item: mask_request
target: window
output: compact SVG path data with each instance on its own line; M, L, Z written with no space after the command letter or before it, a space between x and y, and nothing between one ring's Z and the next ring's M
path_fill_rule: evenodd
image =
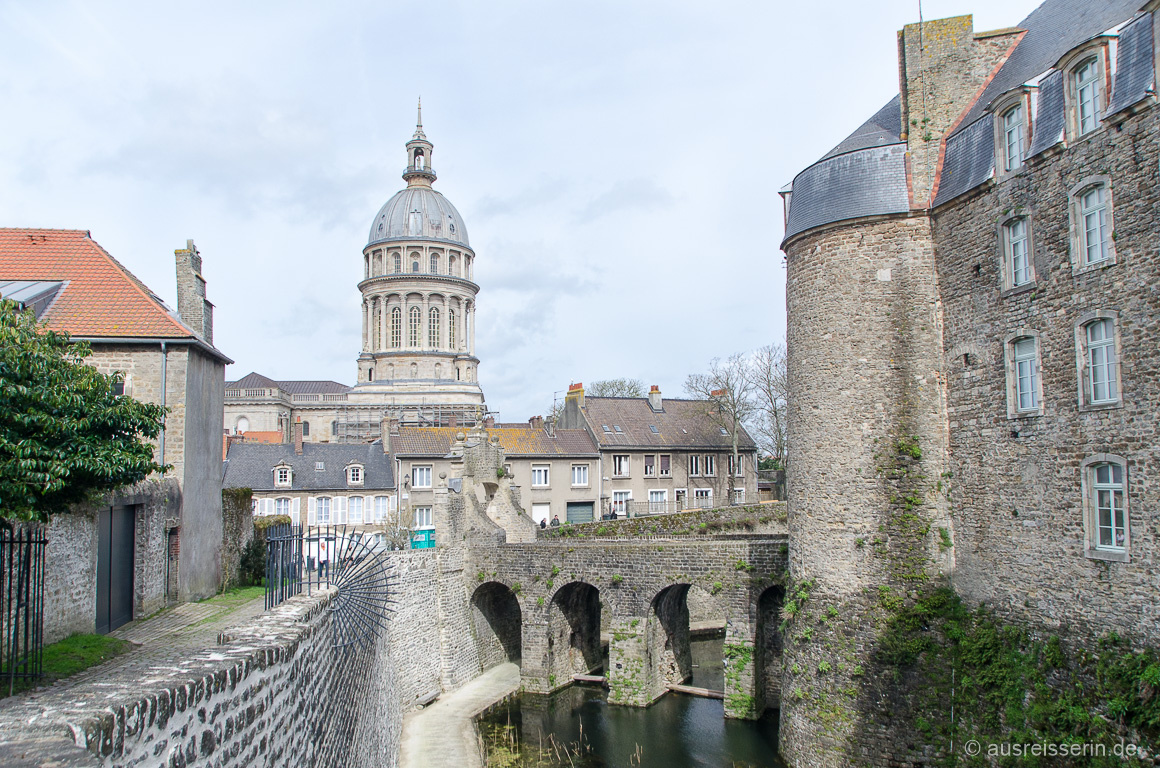
M514 479L514 475L513 468L511 463L505 463L504 468L505 476L509 477Z
M241 416L236 420L235 434L243 434L250 430L250 423L247 417ZM114 385L114 395L124 395L124 382L116 382ZM119 387L120 391L117 391Z
M1130 537L1125 462L1122 457L1105 454L1099 454L1085 460L1082 465L1082 481L1084 485L1084 495L1086 542L1086 553L1088 557L1126 562L1130 545Z
M412 273L420 273L420 268L419 261L415 259L412 263Z
M275 486L287 486L291 485L292 473L290 468L285 466L275 468Z
M572 476L571 485L574 487L584 487L588 486L589 482L588 478L589 468L588 464L575 464L571 466Z
M439 274L439 256L434 253L430 255L429 262L429 272L432 274Z
M1026 134L1023 103L1020 103L1010 108L1001 115L1004 161L1003 166L1007 172L1015 170L1022 164L1024 155L1024 142Z
M695 455L690 455L688 461L688 472L689 476L700 476L700 465L699 456Z
M698 508L708 508L712 506L712 489L694 489L694 506Z
M348 479L348 484L358 485L363 483L363 467L360 465L352 465L347 469Z
M1109 197L1106 187L1102 184L1097 184L1080 192L1076 203L1078 215L1078 243L1080 254L1080 266L1086 266L1107 261L1112 256L1109 240L1110 222Z
M631 473L631 459L629 455L613 455L613 475L616 477L629 477Z
M715 455L704 455L704 476L715 476Z
M531 468L532 482L532 487L549 487L549 471L550 465L544 464L533 464Z
M644 456L644 471L643 473L645 477L656 477L656 468L655 455L650 454Z
M658 427L655 425L650 424L649 426L652 434L660 434Z
M1094 56L1079 64L1073 72L1073 85L1075 97L1075 123L1078 137L1095 129L1098 125L1098 113L1101 105L1100 72L1098 57Z
M391 311L391 346L394 348L400 348L402 339L401 335L402 331L401 309L395 306Z
M316 522L320 525L325 525L331 522L331 497L319 497L316 501Z
M437 350L440 346L440 311L436 308L432 306L429 310L428 335L428 346Z
M449 309L448 314L448 348L454 351L457 349L457 341L456 336L457 332L456 321L456 313L453 309Z
M614 491L612 495L612 511L619 515L623 515L627 514L629 503L631 500L631 491Z
M611 434L613 432L612 431L608 425L602 425L603 432Z
M745 457L739 453L736 457L736 462L733 454L729 454L728 457L730 474L736 477L740 477L744 475Z
M675 499L675 506L678 511L686 509L687 505L687 493L686 489L677 489L674 491Z
M1002 226L1002 231L1005 273L1007 288L1015 288L1033 282L1029 243L1028 219L1024 216L1010 220Z
M421 332L421 309L417 306L411 308L409 314L409 346L416 347L420 346Z
M453 276L457 275L457 261L455 255L449 255L448 264L448 274ZM450 231L453 235L455 231L454 224L450 224Z
M650 490L648 498L649 502L649 513L656 513L665 512L667 503L667 491L662 489L660 490Z
M389 497L385 496L376 496L374 499L374 523L382 523L387 519L389 510Z
M620 425L613 425L614 430L616 434L621 434L624 432L623 431Z
M393 254L393 270L396 274L402 272L402 260L401 253L397 252Z
M282 516L290 516L292 508L292 500L289 498L283 497L275 499L275 514Z
M432 466L414 466L412 469L412 488L428 488L432 487Z
M432 508L428 506L415 507L414 514L414 528L419 529L428 529L433 527L432 518Z
M351 524L361 524L363 521L363 505L364 499L360 496L351 496L348 501L348 522Z
M315 462L314 469L319 472L325 471L325 464L322 460L317 462Z
M1008 338L1006 346L1006 360L1008 372L1008 418L1041 414L1042 399L1038 342L1038 333L1024 330L1017 333Z
M302 434L305 438L305 436L309 436L310 432L310 427L309 422L303 420L302 425Z
M671 477L671 455L665 455L663 454L659 456L659 477Z
M733 504L744 504L745 500L745 488L735 488L733 491Z
M1121 391L1119 377L1116 322L1114 313L1101 311L1081 318L1076 330L1080 381L1080 407L1113 405L1121 402Z

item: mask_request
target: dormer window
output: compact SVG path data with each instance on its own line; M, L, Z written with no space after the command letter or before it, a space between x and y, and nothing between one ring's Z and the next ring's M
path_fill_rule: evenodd
M1092 133L1100 127L1100 116L1108 103L1109 76L1110 66L1109 56L1115 40L1114 36L1106 35L1090 41L1065 55L1055 66L1063 74L1066 115L1065 136L1069 142Z
M286 466L279 466L274 469L274 479L276 487L290 487L292 480L292 472L290 467Z
M1097 57L1093 56L1082 63L1075 69L1073 76L1074 80L1077 135L1083 135L1095 129L1098 124L1098 113L1100 105L1099 70Z
M325 463L321 461L316 462L314 467L315 471L325 471Z
M347 481L349 485L362 485L364 481L364 470L362 465L355 464L347 467Z
M1027 151L1031 143L1031 125L1032 95L1037 87L1029 85L1022 85L998 98L989 108L994 115L994 125L995 165L997 176L1002 177L1018 170L1023 166Z
M1001 117L1003 137L1004 161L1004 167L1007 172L1015 170L1022 164L1024 156L1025 118L1024 105L1020 103L1006 110Z

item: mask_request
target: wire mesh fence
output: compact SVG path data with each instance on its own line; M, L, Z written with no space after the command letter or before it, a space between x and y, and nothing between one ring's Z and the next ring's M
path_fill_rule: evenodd
M45 552L47 540L40 526L10 526L4 523L0 528L0 678L6 685L11 696L17 682L39 678L42 674Z

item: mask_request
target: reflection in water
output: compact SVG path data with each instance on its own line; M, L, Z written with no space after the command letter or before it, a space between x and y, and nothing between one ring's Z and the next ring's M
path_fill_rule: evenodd
M648 709L607 705L607 692L601 688L573 686L549 696L526 695L486 717L482 727L514 725L526 753L540 753L539 746L553 740L558 744L582 743L588 747L583 756L547 762L540 765L571 765L587 768L626 768L637 765L682 768L686 766L776 768L783 766L776 754L777 732L777 710L768 711L759 721L726 720L722 701L669 693ZM722 682L721 639L693 642L694 686L720 689ZM537 765L534 759L510 765Z

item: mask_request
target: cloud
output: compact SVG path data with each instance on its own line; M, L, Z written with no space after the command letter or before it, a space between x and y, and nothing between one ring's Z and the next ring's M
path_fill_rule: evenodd
M577 223L589 223L604 216L627 211L645 211L661 209L669 206L673 201L673 196L651 179L636 178L617 181L612 187L592 200L577 212L575 219Z

